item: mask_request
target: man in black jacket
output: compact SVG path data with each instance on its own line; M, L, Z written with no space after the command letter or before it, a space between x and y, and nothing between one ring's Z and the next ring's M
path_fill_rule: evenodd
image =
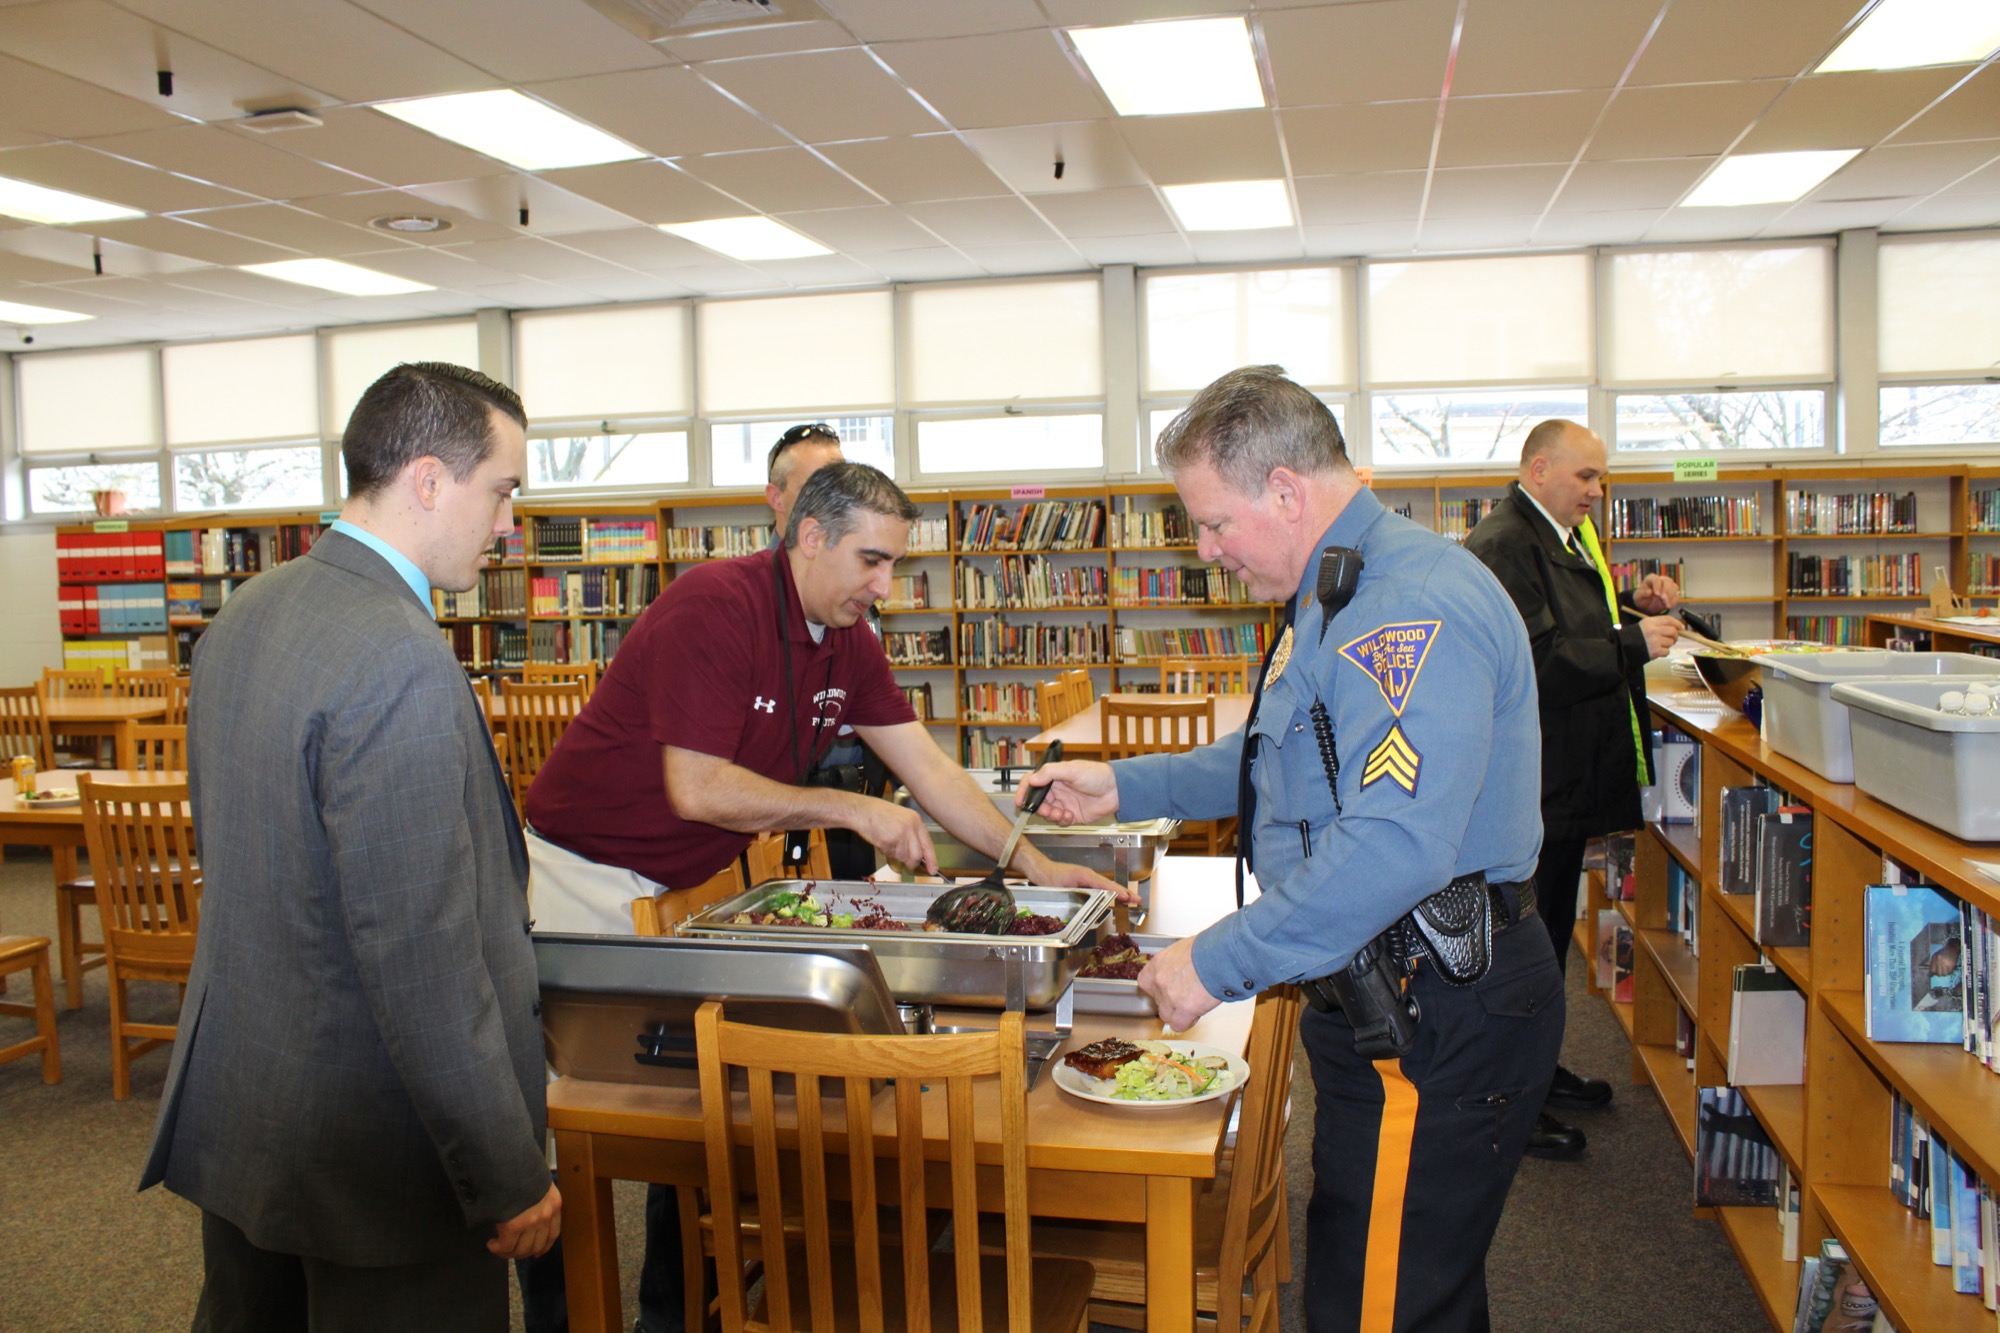
M1561 965L1567 960L1585 844L1591 838L1640 826L1640 788L1650 782L1649 727L1643 670L1647 661L1668 651L1680 633L1680 622L1668 614L1680 601L1673 579L1649 574L1624 598L1616 598L1590 514L1602 497L1607 465L1606 445L1593 431L1557 418L1537 425L1524 442L1518 482L1466 539L1466 547L1495 573L1523 615L1537 669L1542 735L1542 847L1536 875L1537 898ZM1558 1067L1547 1106L1563 1108L1604 1106L1612 1099L1611 1085ZM1543 1110L1527 1152L1561 1160L1584 1151L1584 1135Z

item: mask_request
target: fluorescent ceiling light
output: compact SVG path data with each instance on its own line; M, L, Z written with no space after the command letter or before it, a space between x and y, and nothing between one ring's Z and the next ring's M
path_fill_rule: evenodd
M1814 72L1894 69L1979 62L2000 47L2000 7L1987 0L1882 0Z
M500 90L422 98L378 105L376 109L448 140L529 171L633 160L647 156L623 141L516 91Z
M733 258L749 261L784 259L832 254L830 249L769 218L760 216L743 216L685 223L661 224L662 230Z
M370 269L330 259L298 259L240 266L246 271L286 281L348 295L365 296L393 295L435 290L431 286L399 278Z
M36 325L77 322L91 319L95 316L68 311L4 301L0 301L0 322L24 325Z
M1184 228L1190 231L1218 231L1260 229L1290 226L1294 220L1283 180L1242 181L1162 186L1172 208Z
M1266 103L1245 20L1241 16L1074 29L1068 34L1119 115L1153 115L1264 107Z
M50 225L137 218L145 216L142 211L22 181L0 177L0 213L31 222Z
M1723 161L1682 203L1682 207L1720 207L1792 202L1804 196L1859 153L1858 148L1764 153L1733 156Z

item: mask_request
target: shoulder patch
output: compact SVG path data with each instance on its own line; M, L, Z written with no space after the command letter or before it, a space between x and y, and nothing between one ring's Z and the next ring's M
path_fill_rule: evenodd
M1342 646L1339 653L1374 680L1392 712L1400 718L1414 689L1430 647L1440 633L1441 621L1389 623Z

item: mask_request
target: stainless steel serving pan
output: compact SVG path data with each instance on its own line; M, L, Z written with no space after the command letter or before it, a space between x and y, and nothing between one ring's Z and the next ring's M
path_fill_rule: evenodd
M796 942L812 940L864 943L873 954L892 993L902 1003L1043 1010L1055 1006L1110 925L1113 897L1108 892L1026 886L1013 890L1019 905L1063 921L1061 931L1043 936L998 936L922 930L925 910L944 886L844 881L775 880L716 903L679 925L682 937ZM891 916L913 926L909 931L843 929L732 923L731 917L761 910L779 894L808 892L832 911L845 911L858 900L880 904Z
M1074 980L1074 1011L1080 1013L1153 1017L1157 1015L1157 1008L1151 997L1139 989L1136 980L1079 976ZM1177 937L1153 934L1132 933L1127 937L1150 958L1176 942Z
M1122 884L1137 885L1142 898L1141 911L1149 904L1150 880L1157 861L1180 830L1180 821L1171 818L1064 826L1034 814L1026 825L1025 837L1052 860L1083 866ZM992 857L972 849L948 832L904 789L899 789L898 800L924 816L936 851L940 873L953 875L984 872L992 867ZM1001 787L999 770L967 770L1001 812L1011 821L1015 814L1016 782Z

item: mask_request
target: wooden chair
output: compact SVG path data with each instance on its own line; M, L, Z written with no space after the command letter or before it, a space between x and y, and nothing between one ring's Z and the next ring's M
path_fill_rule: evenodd
M746 888L773 879L795 877L797 872L786 866L783 859L784 834L773 832L759 835L744 852ZM808 836L805 878L821 880L832 878L828 847L824 830L812 829Z
M634 899L631 904L635 934L643 936L670 936L681 921L711 905L743 891L745 887L742 860L732 861L705 882L688 889L666 889L657 894Z
M108 694L107 682L101 671L94 669L67 670L52 668L44 668L41 679L46 689L46 697L81 699L103 698Z
M104 676L98 670L64 670L45 668L37 684L44 736L44 753L48 767L88 767L97 765L105 758L100 737L61 735L55 732L48 719L50 701L57 699L95 699L105 697L108 692Z
M489 679L485 677L472 677L469 682L474 695L479 704L483 718L487 721L489 727L498 730L495 717L493 690Z
M186 772L188 767L187 746L187 729L185 725L135 724L126 729L117 765L121 770L148 772Z
M1104 758L1112 760L1153 753L1181 753L1209 743L1215 736L1214 695L1137 698L1107 696L1100 705L1100 732ZM1169 848L1201 855L1220 855L1232 848L1238 822L1232 817L1213 820L1187 820Z
M33 758L39 768L50 767L50 761L45 748L46 739L40 703L40 692L35 685L0 688L0 766L4 766L17 756L24 755Z
M1036 692L1039 727L1045 731L1059 725L1074 715L1076 710L1073 705L1073 691L1066 682L1059 679L1037 683Z
M132 670L118 666L114 671L110 694L118 698L169 699L174 686L181 678L177 672L163 669Z
M522 682L528 684L547 684L568 681L581 681L586 685L586 696L595 689L601 674L601 664L593 660L579 663L553 663L525 662L522 667Z
M1160 667L1160 693L1165 695L1218 694L1247 694L1251 692L1251 674L1256 665L1255 660L1238 657L1212 658L1175 657L1162 659Z
M176 673L167 693L167 710L163 719L164 723L171 725L186 726L188 719L188 701L190 682L188 675Z
M1241 1096L1233 1150L1196 1204L1196 1309L1214 1316L1218 1333L1274 1333L1278 1329L1277 1288L1285 1280L1290 1238L1284 1186L1284 1150L1293 1059L1302 998L1295 987L1276 987L1259 994L1245 1055L1252 1072ZM1131 1224L1048 1220L1035 1223L1032 1241L1034 1254L1074 1256L1088 1260L1095 1270L1090 1321L1135 1329L1145 1327L1145 1236L1142 1228ZM982 1244L993 1250L1000 1240L990 1223L982 1228Z
M1096 697L1094 683L1089 671L1081 668L1063 670L1059 678L1071 691L1071 716L1092 705Z
M0 1065L31 1054L40 1054L42 1081L50 1086L61 1082L60 1052L46 938L0 935L0 979L25 970L31 973L33 1003L0 1002L0 1015L34 1019L36 1036L0 1048Z
M710 1001L696 1013L696 1030L723 1331L852 1328L866 1326L922 1327L927 1312L930 1327L1084 1331L1091 1265L1071 1258L1032 1259L1029 1240L1024 1022L1020 1012L1002 1014L998 1032L934 1036L863 1036L770 1029L725 1021L722 1003ZM804 1222L797 1243L762 1246L762 1296L754 1309L748 1302L737 1152L745 1140L755 1165L751 1204L759 1221L796 1212ZM948 1176L956 1251L932 1252L926 1218L925 1086L940 1092L932 1112L948 1129L948 1158L928 1165ZM1005 1243L1003 1256L978 1253L979 1158L998 1161ZM998 1076L998 1151L980 1149L974 1130L975 1080ZM877 1140L874 1079L893 1079L894 1138ZM792 1074L796 1091L781 1122L773 1076ZM899 1224L885 1235L880 1206L900 1202ZM731 1075L738 1068L748 1073L748 1097L731 1095ZM829 1117L825 1081L833 1081L846 1100ZM828 1145L830 1127L844 1141L846 1164ZM847 1202L836 1207L829 1193L845 1194ZM893 1171L877 1155L893 1155Z
M588 700L589 686L577 679L545 684L528 684L502 679L500 688L505 710L504 728L509 740L510 778L518 811L524 811L527 793L534 779L563 734Z
M186 782L109 783L82 773L78 780L84 824L96 886L110 992L114 1100L129 1099L131 1059L174 1040L178 1024L135 1023L127 1017L127 986L134 981L167 982L185 988L194 955L201 889Z

